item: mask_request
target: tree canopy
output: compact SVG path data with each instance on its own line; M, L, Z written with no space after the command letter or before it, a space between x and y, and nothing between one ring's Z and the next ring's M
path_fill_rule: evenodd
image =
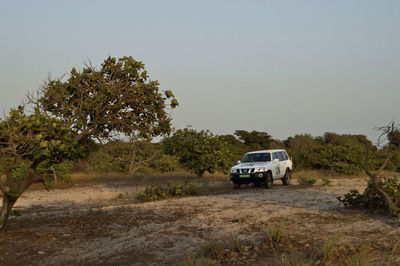
M170 133L171 129L170 123L171 119L166 108L174 108L179 104L171 91L160 92L158 80L150 80L142 62L136 61L131 57L114 58L108 57L98 70L91 65L86 65L81 72L73 68L67 80L59 79L48 80L41 90L41 96L38 101L41 110L50 115L59 118L75 132L81 138L86 137L100 139L106 139L121 134L149 139L155 136Z
M255 150L258 149L268 149L272 139L270 135L266 132L253 131L249 132L245 130L236 130L234 134L247 146L248 146Z
M220 136L216 136L207 130L197 131L190 128L185 128L184 130L180 129L174 132L172 136L166 138L162 141L165 152L170 155L173 155L179 158L179 162L189 170L195 173L199 176L203 176L206 170L211 173L218 171L226 172L232 164L233 160L233 156L229 149L227 144Z

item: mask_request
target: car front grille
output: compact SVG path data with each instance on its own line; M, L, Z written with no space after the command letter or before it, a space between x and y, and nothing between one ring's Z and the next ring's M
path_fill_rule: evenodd
M250 173L254 173L255 169L254 168L250 168L248 169L241 169L241 173L245 173L243 174Z

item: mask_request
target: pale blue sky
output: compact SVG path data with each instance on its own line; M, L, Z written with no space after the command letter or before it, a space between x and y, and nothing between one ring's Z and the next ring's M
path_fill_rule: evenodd
M145 63L151 78L159 80L163 89L172 89L181 104L172 114L174 127L181 128L189 124L198 129L208 129L219 134L233 133L237 129L266 131L275 138L282 139L301 133L320 135L327 131L341 133L364 134L374 141L376 137L373 127L385 124L393 119L400 122L400 1L350 1L299 1L121 1L0 1L0 109L7 112L10 107L18 105L26 92L36 90L49 73L57 77L69 71L71 67L80 67L88 58L97 66L109 55L117 57L129 55Z

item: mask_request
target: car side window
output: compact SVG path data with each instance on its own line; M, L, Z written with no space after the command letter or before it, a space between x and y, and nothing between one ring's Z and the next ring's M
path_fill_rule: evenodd
M279 160L281 158L278 157L278 153L276 152L272 154L272 160L277 159Z
M283 161L288 160L288 156L287 156L286 152L280 152L281 156L283 157Z
M280 161L284 161L284 158L282 152L278 152L277 155L278 153L278 157Z

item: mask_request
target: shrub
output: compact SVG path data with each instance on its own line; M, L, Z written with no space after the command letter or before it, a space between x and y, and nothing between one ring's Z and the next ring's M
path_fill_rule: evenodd
M200 177L207 171L212 174L216 171L221 171L225 173L229 172L229 167L234 163L234 155L230 152L228 144L219 136L213 134L207 130L197 131L190 128L185 128L184 130L180 129L174 132L172 136L164 138L162 142L162 145L166 154L178 157L181 164L183 166L188 170L196 174Z
M352 190L348 193L343 196L339 196L337 199L346 207L353 208L358 208L381 209L389 209L384 199L373 187L372 183L370 181L366 189L362 194L357 190ZM400 201L400 185L398 181L398 176L393 178L384 178L378 181L378 186L382 188L391 198L393 202Z
M310 167L316 169L322 169L334 172L334 173L350 175L350 174L354 174L362 170L361 163L361 156L363 151L360 147L350 146L351 145L341 146L329 144L325 144L323 145L319 145L314 147L310 152L305 155L306 164Z
M325 177L323 178L322 179L323 185L330 185L331 184L331 180L329 178Z
M200 188L193 184L190 184L186 182L178 184L174 184L173 182L169 182L165 185L161 185L150 186L146 187L144 192L138 194L137 199L144 201L152 201L164 199L174 197L181 197L193 195L198 194Z
M300 183L298 184L305 185L311 185L315 184L316 180L315 178L303 177L299 177L298 182Z
M179 163L179 161L177 157L170 155L162 154L158 160L155 160L154 164L152 165L151 166L163 173L166 172L172 172L182 170L182 166Z

